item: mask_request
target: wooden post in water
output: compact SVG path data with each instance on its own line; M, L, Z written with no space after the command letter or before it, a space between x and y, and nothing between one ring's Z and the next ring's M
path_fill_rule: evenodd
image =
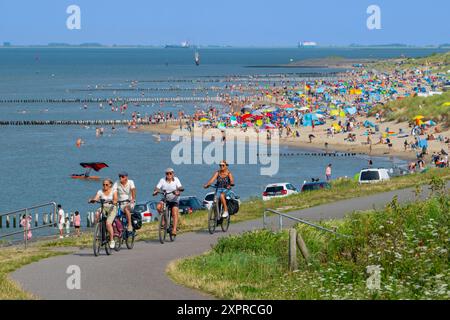
M13 228L16 228L17 222L17 220L16 215L13 215Z
M38 213L35 213L35 227L38 227L39 215Z
M48 221L48 214L47 213L43 213L43 225L47 225Z
M3 227L3 216L0 216L0 229L4 228Z
M6 228L10 228L10 218L8 214L6 217Z
M90 228L90 213L88 212L86 217L87 219L87 228Z
M289 231L289 268L290 272L298 270L297 259L297 251L296 240L297 232L295 228L291 228Z
M309 252L307 247L300 233L298 233L297 236L297 244L306 262L309 260Z

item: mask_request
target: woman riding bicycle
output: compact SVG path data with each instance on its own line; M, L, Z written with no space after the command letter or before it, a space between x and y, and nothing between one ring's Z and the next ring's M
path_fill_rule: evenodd
M178 219L179 205L179 199L180 193L184 190L179 179L174 175L174 170L171 168L167 168L165 172L165 177L161 179L155 188L153 194L155 197L160 191L166 193L165 198L166 204L171 211L173 219L173 223L172 236L176 236ZM164 202L163 200L158 203L157 207L158 213L162 214Z
M227 218L229 214L227 205L226 201L226 197L229 193L232 186L234 186L234 178L232 174L228 168L228 163L224 159L220 164L220 170L216 171L210 180L204 186L205 189L209 187L216 180L217 193L216 191L216 197L220 198L221 202L223 206L224 210L222 217Z
M114 193L112 188L113 184L112 180L106 178L103 182L103 186L92 199L89 200L90 203L94 203L98 201L104 201L103 206L104 213L107 215L106 228L109 234L110 248L115 248L115 242L113 239L114 233L112 225L116 216L117 212L117 197L114 197ZM100 207L96 212L96 218L95 220L97 224L100 219L101 209Z

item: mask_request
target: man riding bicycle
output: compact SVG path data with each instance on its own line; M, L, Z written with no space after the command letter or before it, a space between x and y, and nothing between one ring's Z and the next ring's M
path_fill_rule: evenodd
M178 221L179 203L179 197L181 193L184 189L181 184L180 180L174 175L174 170L171 168L167 168L165 172L165 177L161 179L155 188L153 194L154 197L161 191L166 194L165 201L166 199L166 204L171 211L173 219L173 223L172 236L176 236L177 226ZM164 203L162 199L157 205L157 209L160 214L162 214Z
M216 196L217 198L221 197L220 198L224 211L222 217L227 218L229 214L227 205L226 201L226 197L229 193L232 186L234 186L234 178L232 174L228 168L228 163L224 160L220 164L220 170L216 171L209 181L204 186L205 189L209 187L215 180L217 188Z
M128 224L127 229L128 232L132 232L133 230L131 215L131 213L134 207L136 199L136 190L135 185L133 180L128 179L128 173L122 171L119 175L119 181L115 182L113 187L114 195L115 199L120 202L125 202L125 204L121 206L122 211L126 214Z

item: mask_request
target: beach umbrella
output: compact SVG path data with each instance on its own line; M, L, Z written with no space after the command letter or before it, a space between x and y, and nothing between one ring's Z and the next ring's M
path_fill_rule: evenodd
M307 111L310 109L307 107L303 107L299 108L299 111Z
M202 122L205 122L209 120L207 118L203 118L199 120Z
M276 126L270 123L266 124L263 125L264 129L275 129L276 127Z
M289 103L285 104L282 106L280 107L284 109L288 108L292 108L294 106L291 104L287 104Z
M325 116L321 114L317 113L315 114L314 114L318 119L325 118Z
M262 114L262 112L260 110L256 110L251 113L253 116L261 116Z
M420 120L424 119L424 116L420 115L418 115L412 119L416 120Z
M256 121L256 125L260 127L263 125L263 121L260 119Z
M241 117L242 121L245 121L243 122L253 119L252 115L250 114L246 114Z
M444 105L442 106L450 106L450 102L446 102L442 104Z
M331 116L339 116L339 110L331 110L330 113Z

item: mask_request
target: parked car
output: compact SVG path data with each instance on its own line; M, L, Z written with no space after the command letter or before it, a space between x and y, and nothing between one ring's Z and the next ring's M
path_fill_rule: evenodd
M265 201L278 197L285 197L299 192L297 188L293 185L290 183L277 183L273 184L270 184L266 186L262 195L263 201Z
M206 209L206 208L203 204L197 197L191 196L182 196L184 197L180 197L179 205L179 209L181 214L187 214L191 213L195 211L202 210Z
M302 187L301 190L301 192L311 191L323 189L330 189L331 187L331 185L327 182L322 182L319 181L315 182L305 182Z
M390 180L390 175L389 177L388 169L380 168L372 168L368 169L364 169L360 171L359 178L359 182L360 184L367 183L375 183L383 181Z
M203 201L203 205L204 205L206 209L210 210L211 207L213 203L214 199L215 192L210 192L205 195L205 197ZM240 206L241 204L240 197L237 195L232 191L230 191L231 196L233 196L238 202Z
M146 203L144 203L136 204L134 208L133 213L136 213L141 214L143 223L148 223L152 222L157 221L159 217L159 213L157 210L157 206L158 202L154 201L150 201Z

